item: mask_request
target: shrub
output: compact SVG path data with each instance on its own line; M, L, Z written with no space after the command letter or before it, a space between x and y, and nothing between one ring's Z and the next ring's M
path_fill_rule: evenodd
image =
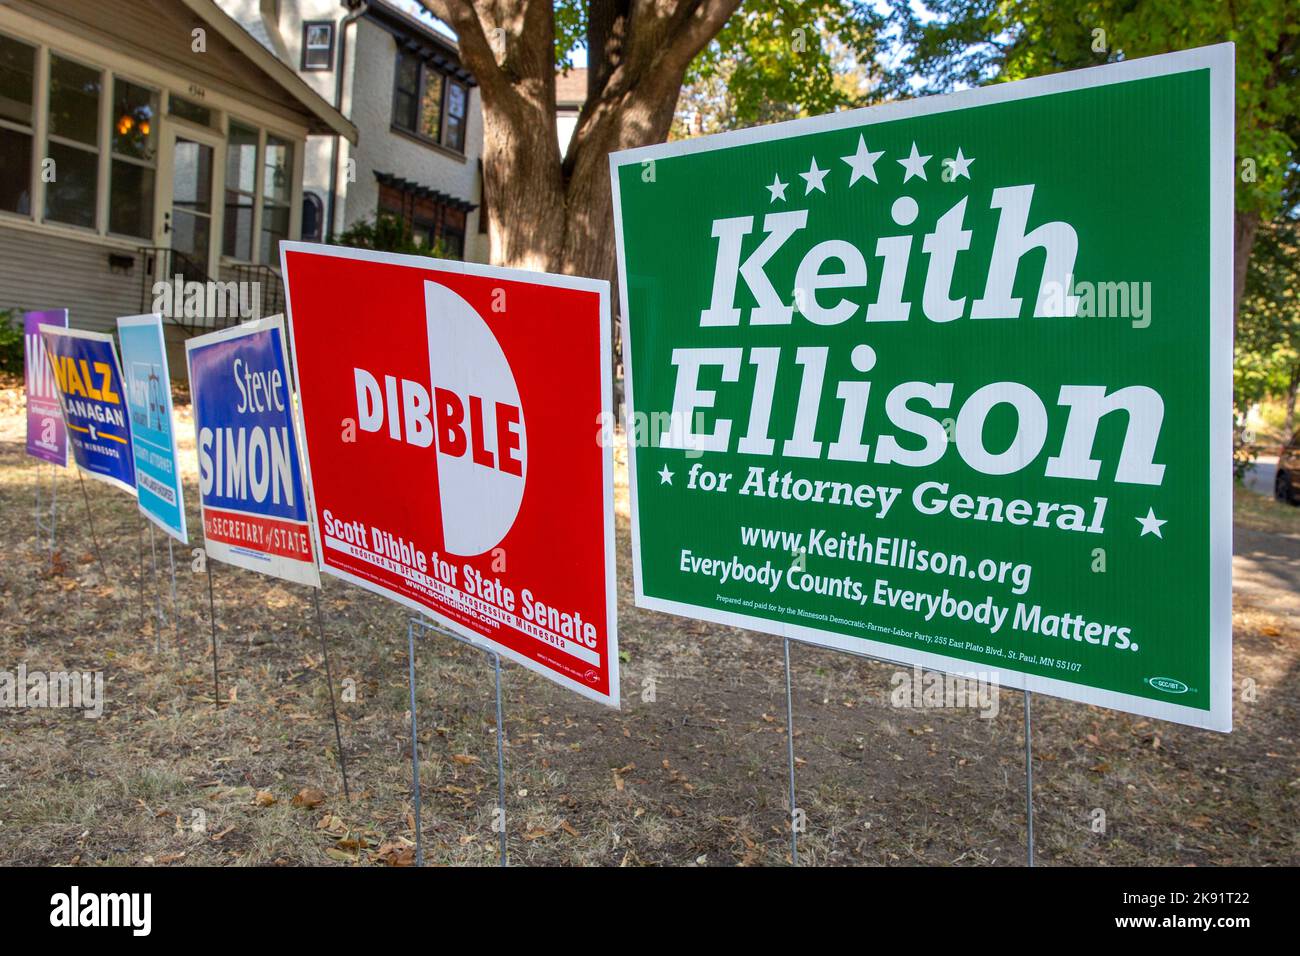
M21 313L15 310L0 310L0 374L20 375L23 371L24 357L24 338L21 323Z
M432 246L416 242L409 226L397 217L390 214L381 213L373 220L361 220L333 238L335 244L352 247L380 251L420 255L436 258L447 258L442 241L437 239Z

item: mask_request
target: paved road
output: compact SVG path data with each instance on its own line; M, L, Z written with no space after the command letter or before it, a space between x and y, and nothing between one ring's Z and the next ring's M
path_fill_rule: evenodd
M1240 601L1284 616L1300 618L1300 535L1252 530L1236 525L1233 530L1233 593Z
M1286 616L1300 616L1300 535L1260 531L1234 526L1233 590L1236 596L1245 602ZM1261 456L1245 479L1246 493L1273 494L1273 482L1277 464L1276 456Z
M1273 493L1273 484L1278 460L1277 456L1260 456L1256 461L1253 468L1248 471L1244 479L1245 488L1270 497Z

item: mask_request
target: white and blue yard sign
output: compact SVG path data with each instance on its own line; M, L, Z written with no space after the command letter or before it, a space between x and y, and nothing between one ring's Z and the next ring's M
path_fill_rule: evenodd
M303 478L282 318L274 316L188 340L186 344L199 463L200 499L207 556L239 567L318 587L319 575L312 544L307 488Z
M169 374L161 317L158 313L118 318L118 322L127 405L131 422L138 504L142 513L179 542L187 545L188 539L175 436Z
M69 440L79 471L136 495L130 423L123 394L124 389L116 349L111 335L42 325L41 332L58 391Z

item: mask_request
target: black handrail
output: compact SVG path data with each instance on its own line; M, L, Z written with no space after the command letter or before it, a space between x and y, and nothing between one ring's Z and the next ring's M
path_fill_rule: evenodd
M213 279L202 265L186 253L166 247L147 246L138 249L143 261L141 297L141 312L160 311L166 321L182 329L189 336L232 326L243 320L282 312L284 307L283 283L277 271L264 265L234 264L224 267L222 279ZM190 300L187 309L186 292L194 290L192 284L202 285L203 293L200 304ZM168 284L161 297L157 293L159 282ZM179 291L175 288L178 277L182 285Z

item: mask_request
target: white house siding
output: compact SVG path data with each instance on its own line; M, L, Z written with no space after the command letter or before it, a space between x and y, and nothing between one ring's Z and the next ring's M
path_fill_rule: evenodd
M69 308L73 327L103 331L115 331L117 316L140 313L142 267L135 249L129 246L117 247L100 242L66 237L49 232L36 233L0 223L0 308L16 308L24 311ZM109 271L109 254L129 255L135 266L129 274Z
M109 201L106 129L112 118L108 86L101 98L96 230L43 222L39 179L31 214L0 211L0 309L69 308L73 327L105 331L115 330L117 317L151 309L154 279L140 247L168 244L160 211L170 205L173 175L165 145L169 130L217 143L213 231L219 248L222 212L220 176L225 164L224 117L229 117L292 142L295 153L289 236L297 236L301 158L308 129L347 128L342 118L299 88L290 75L288 85L223 37L212 27L235 28L215 19L208 23L206 55L191 52L191 29L203 22L180 0L7 0L0 4L0 33L38 48L34 97L33 154L38 159L44 142L49 51L159 92L154 235L132 239L107 233ZM219 129L187 128L168 115L165 104L168 93L204 102L220 120ZM233 265L217 255L211 269L224 275ZM184 331L169 323L169 339L181 340ZM173 366L174 374L184 375L184 362Z
M377 24L362 20L356 25L358 60L366 66L352 76L355 85L350 117L358 128L356 182L349 185L345 212L348 224L376 215L379 193L375 172L390 173L474 204L479 203L479 164L483 137L480 94L477 87L469 87L465 156L457 156L450 151L427 145L392 130L392 100L398 49L392 35ZM487 236L478 233L479 209L467 216L466 258L475 261L487 261Z
M421 143L392 129L392 104L397 45L391 32L365 16L353 23L343 37L342 22L347 10L336 0L279 0L278 19L272 15L278 7L272 0L219 0L222 7L255 37L296 71L314 90L333 105L336 97L336 79L342 41L347 47L341 111L358 126L358 145L340 144L335 232L376 216L379 192L375 172L387 173L442 192L472 204L480 204L479 162L483 146L481 99L476 85L469 88L464 156ZM312 135L306 144L303 191L317 194L328 213L334 137ZM303 23L328 20L336 23L333 65L329 71L303 71L302 66ZM478 209L466 216L465 259L485 263L489 257L488 235L480 233ZM348 158L356 159L355 182L345 182ZM387 5L410 11L400 2L389 0ZM455 41L444 35L442 42L454 49Z

